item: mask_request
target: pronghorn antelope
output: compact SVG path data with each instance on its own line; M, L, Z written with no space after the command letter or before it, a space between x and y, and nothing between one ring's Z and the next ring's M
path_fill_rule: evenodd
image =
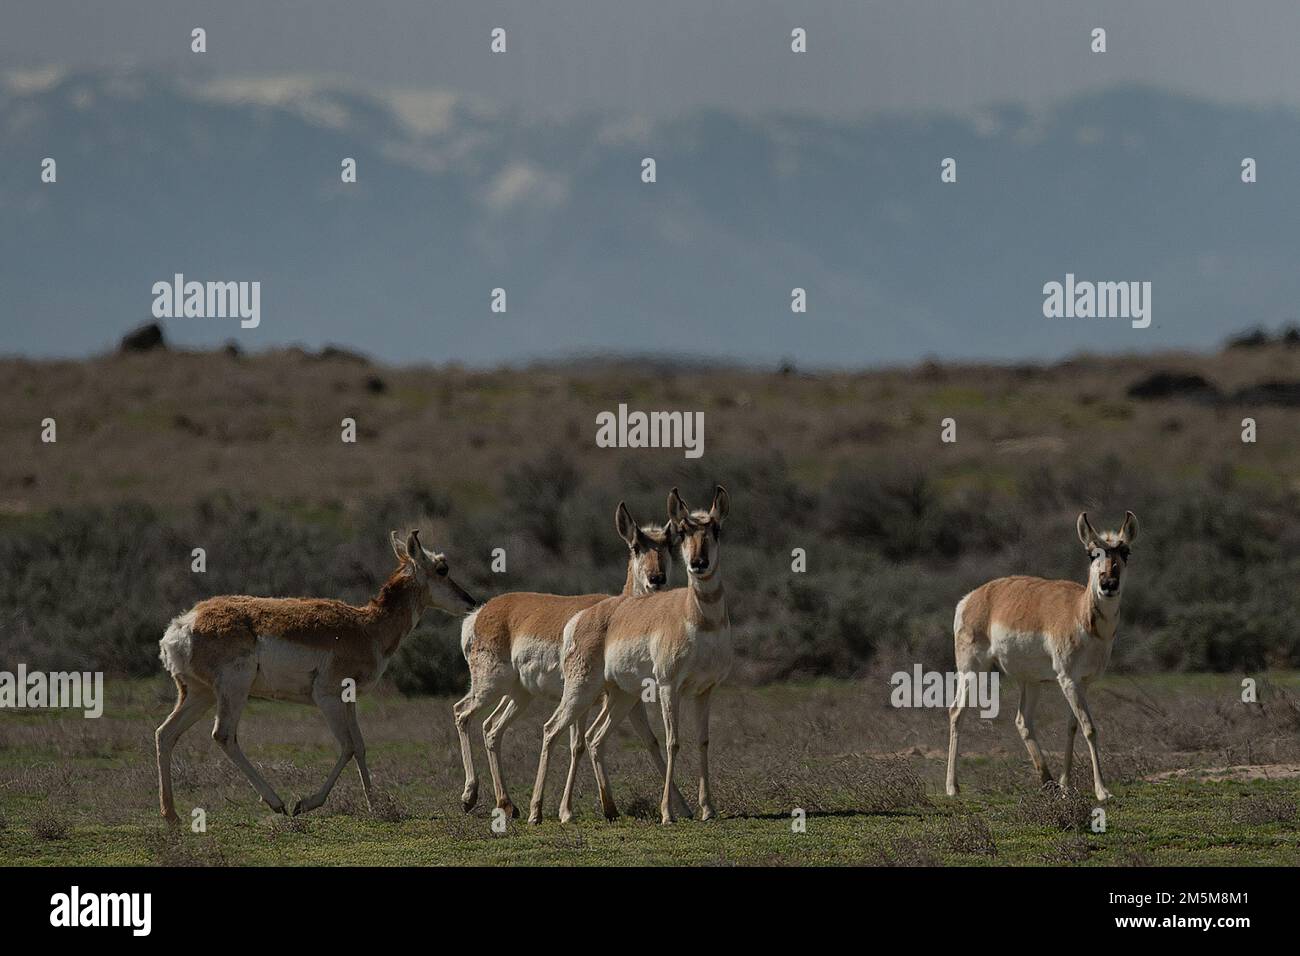
M1068 788L1076 729L1082 727L1091 760L1095 797L1103 801L1111 797L1102 780L1096 727L1084 691L1091 680L1102 673L1110 657L1117 626L1123 574L1139 530L1135 514L1128 512L1119 532L1096 533L1084 512L1077 518L1077 533L1091 560L1087 584L1022 576L1003 577L987 583L965 596L956 607L954 630L956 665L961 678L950 714L950 738L946 788L950 797L958 792L957 769L959 727L973 677L996 666L1022 686L1016 725L1044 785L1053 780L1034 734L1034 713L1042 683L1057 682L1070 708L1063 772L1058 783Z
M170 761L176 740L216 703L217 711L212 737L274 811L284 813L284 803L243 754L236 737L241 713L249 697L316 703L339 743L341 754L319 791L295 804L294 815L321 806L345 765L355 756L368 807L373 793L354 703L345 699L345 681L351 680L358 691L374 685L404 638L413 630L424 610L433 607L453 614L471 611L477 602L449 577L445 556L424 550L413 530L404 545L394 531L390 541L400 563L374 599L360 608L336 600L229 596L209 598L172 620L160 644L161 660L180 691L174 710L156 731L161 811L166 819L175 823Z
M476 804L478 785L468 729L473 716L487 704L498 702L482 727L498 807L517 817L500 768L500 748L505 729L528 707L534 697L559 701L564 685L560 669L560 648L564 625L573 615L609 597L605 594L567 596L522 592L499 595L468 616L463 624L461 646L471 674L471 689L453 708L466 777L462 800L466 813ZM657 591L665 585L671 568L672 532L653 524L638 526L622 501L616 511L616 528L630 551L623 595L639 595ZM570 763L560 817L567 822L572 816L571 802L577 764L585 747L581 724L572 725ZM638 706L632 716L634 727L661 773L665 762L644 710ZM680 807L686 802L677 794Z
M561 661L565 689L559 706L546 724L529 821L540 824L549 755L557 735L578 720L604 692L607 698L591 728L587 740L605 815L612 820L616 813L603 760L603 744L608 734L625 716L640 709L639 698L648 680L656 685L665 728L667 755L660 808L663 823L673 822L673 774L677 752L679 709L683 696L695 700L700 760L699 800L701 820L715 816L710 789L708 763L710 694L730 671L732 656L730 625L720 573L720 531L729 507L728 493L718 485L710 510L689 511L675 487L667 498L670 527L681 536L681 553L688 572L688 587L642 596L610 598L577 615L565 625Z

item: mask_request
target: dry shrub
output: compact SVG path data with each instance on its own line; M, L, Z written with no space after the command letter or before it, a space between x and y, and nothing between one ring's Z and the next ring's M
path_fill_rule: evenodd
M303 835L311 832L305 816L287 816L278 814L271 819L268 827L270 838L274 840L287 835Z
M1024 824L1047 827L1060 830L1081 832L1089 828L1094 807L1094 799L1082 791L1073 789L1064 790L1050 785L1033 794L1024 796L1018 801L1013 813L1015 819Z
M961 815L948 818L942 837L948 850L953 853L971 855L996 856L997 852L993 834L985 818L977 814Z
M878 844L876 848L879 865L894 867L929 867L941 865L941 860L931 838L914 839L910 837L898 836L887 842Z
M207 834L195 834L178 827L155 828L146 839L146 844L151 856L157 865L171 867L223 867L231 865L223 847L215 838Z
M1234 823L1251 826L1258 826L1276 823L1293 824L1297 818L1297 803L1294 797L1278 793L1248 794L1235 803L1231 809L1231 818Z
M1090 856L1096 849L1089 839L1081 834L1073 834L1059 839L1046 850L1041 856L1042 861L1049 865L1076 865L1086 862Z
M48 841L57 841L65 839L71 831L71 823L51 807L47 805L29 821L29 828L32 834L38 839Z

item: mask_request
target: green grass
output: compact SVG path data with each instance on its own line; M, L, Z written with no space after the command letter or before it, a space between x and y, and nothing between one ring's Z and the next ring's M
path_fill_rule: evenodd
M874 698L884 680L829 681L726 690L715 704L713 743L715 796L721 819L659 825L656 779L629 733L618 737L610 768L623 817L611 824L598 817L588 765L580 767L575 822L563 826L553 819L563 771L552 770L545 823L537 827L512 819L500 833L493 826L490 778L480 749L480 806L467 816L459 807L461 772L447 699L380 697L363 701L361 718L381 799L376 813L367 812L351 768L318 812L292 819L270 814L202 731L191 731L177 751L177 806L188 825L191 807L203 806L208 830L170 829L157 817L151 729L168 710L163 681L113 682L105 716L96 722L50 713L0 716L0 864L9 865L1040 865L1295 865L1300 863L1299 778L1206 780L1193 775L1160 778L1165 771L1251 764L1282 768L1297 757L1287 726L1269 722L1292 700L1298 676L1287 672L1264 681L1266 706L1259 714L1237 703L1237 678L1215 675L1107 680L1093 691L1113 800L1105 806L1105 832L1093 832L1091 794L1039 793L1007 710L992 722L973 722L964 734L963 794L955 800L942 795L946 723L941 712L883 709ZM287 802L316 788L335 755L318 715L307 707L253 702L240 728L245 748ZM513 727L504 751L507 780L518 803L527 805L542 706ZM1191 714L1207 714L1205 752L1160 744L1163 719L1195 736ZM1054 766L1059 763L1060 715L1045 705L1039 736ZM678 784L691 800L693 741L686 738ZM1089 765L1080 739L1074 782L1086 788ZM806 831L791 828L795 808L806 811ZM1208 722L1218 725L1212 748Z

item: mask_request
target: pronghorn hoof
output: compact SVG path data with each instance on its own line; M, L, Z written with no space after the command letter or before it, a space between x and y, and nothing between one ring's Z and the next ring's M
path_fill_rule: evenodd
M171 825L176 825L180 823L180 816L173 811L169 811L162 814L162 816L165 822Z
M947 787L946 789L946 793L948 797L954 797L958 796L960 791L958 786L954 784Z
M287 815L294 816L298 816L302 812L302 806L303 802L300 798L294 805L292 811Z
M1099 802L1104 802L1112 798L1113 794L1109 791L1104 789L1097 792L1096 797Z
M463 795L462 800L462 806L465 813L471 812L477 801L477 791Z
M529 814L528 823L531 825L540 825L542 822L542 816L540 812L535 812Z
M563 812L559 814L559 822L562 824L568 824L572 822L573 818L573 814L570 812Z
M716 812L710 807L701 808L699 820L701 821L708 821L716 818ZM690 819L689 815L687 818Z
M498 809L505 811L508 811L509 818L516 819L520 817L520 811L511 802L507 802L498 805Z

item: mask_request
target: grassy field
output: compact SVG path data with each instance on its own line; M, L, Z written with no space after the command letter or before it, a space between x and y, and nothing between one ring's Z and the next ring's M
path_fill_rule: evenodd
M184 818L197 805L207 814L207 832L171 831L157 817L152 731L169 709L172 688L161 680L109 681L109 701L100 720L51 713L0 712L0 864L182 865L301 864L432 865L684 865L1227 865L1300 864L1300 674L1259 674L1259 703L1240 702L1240 676L1197 674L1105 679L1092 693L1113 800L1106 808L1106 832L1093 832L1091 795L1039 793L1007 704L995 720L969 720L964 735L963 796L953 801L942 794L947 722L938 710L896 710L888 707L888 672L862 679L726 689L715 703L712 748L718 821L658 825L656 780L631 732L620 732L610 767L623 818L610 825L598 815L588 763L580 770L574 823L553 821L563 770L552 770L547 822L538 828L513 820L501 834L491 828L491 785L477 732L476 751L484 800L467 816L458 805L462 776L449 699L380 694L361 703L371 767L382 796L374 814L366 810L351 768L320 811L294 819L272 815L207 736L207 720L187 734L177 752L177 806ZM246 713L239 738L285 799L314 790L335 758L331 740L318 715L306 707L255 702ZM516 801L527 805L544 707L538 706L515 725L506 741L504 767ZM1060 764L1065 704L1048 694L1040 713L1040 738L1054 767ZM687 732L679 786L692 799L693 740ZM1087 760L1079 740L1074 783L1087 786ZM791 831L794 809L806 812L806 832Z
M382 366L354 356L285 350L247 356L164 351L52 362L0 359L0 604L0 659L47 670L97 670L143 678L157 674L157 641L171 616L213 594L318 595L364 603L392 567L388 531L419 526L430 544L447 552L456 578L478 596L522 590L572 594L619 588L626 550L613 531L613 513L623 499L640 520L663 520L667 489L677 484L692 504L722 482L732 495L726 559L738 684L857 677L881 660L905 659L939 671L951 665L953 607L964 593L995 576L1027 573L1080 580L1086 566L1073 528L1082 509L1104 528L1132 509L1142 521L1111 672L1300 669L1300 442L1300 406L1291 401L1300 346L1276 343L1203 355L1084 358L1043 366L943 366L817 373L612 360L500 371ZM636 409L698 410L706 416L705 455L687 460L680 449L610 449L595 446L595 416L624 402ZM389 671L401 690L440 695L466 686L453 620L429 614ZM1201 376L1206 384L1187 393L1130 389L1159 375ZM339 422L354 416L359 441L341 442ZM41 420L57 421L57 443L41 442ZM1241 420L1256 419L1257 442L1243 443ZM940 441L946 418L955 421L956 443ZM207 568L195 574L191 552L202 547ZM505 571L490 567L497 548L509 556ZM791 568L796 547L807 555L806 571Z

